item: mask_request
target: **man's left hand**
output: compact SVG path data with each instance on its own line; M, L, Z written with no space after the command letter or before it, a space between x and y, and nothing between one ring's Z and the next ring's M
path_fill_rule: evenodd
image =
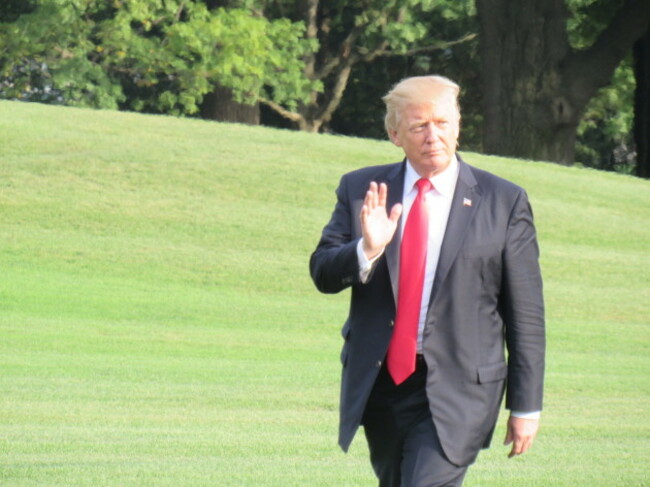
M532 446L533 441L536 436L539 426L539 419L531 419L519 418L511 415L508 420L507 425L507 430L504 445L512 444L512 448L508 456L510 458L525 452Z

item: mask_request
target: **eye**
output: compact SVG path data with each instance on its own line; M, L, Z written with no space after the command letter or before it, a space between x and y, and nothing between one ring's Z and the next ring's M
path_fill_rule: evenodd
M410 128L409 131L412 133L421 133L425 130L426 124L420 124Z

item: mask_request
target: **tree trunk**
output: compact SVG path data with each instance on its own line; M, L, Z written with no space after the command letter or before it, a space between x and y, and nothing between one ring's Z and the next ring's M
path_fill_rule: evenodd
M324 123L322 119L309 117L307 118L301 118L297 123L298 129L310 133L318 133Z
M205 95L201 104L200 111L201 117L207 119L235 123L242 123L254 125L260 125L260 112L259 103L252 105L239 103L235 100L231 90L220 85L216 84L212 92ZM213 10L217 8L239 8L243 6L241 0L203 0L209 10Z
M260 113L259 104L249 105L236 102L230 89L217 85L211 93L206 94L201 105L201 117L207 119L216 120L224 122L243 123L254 125L259 125L260 121Z
M326 101L323 101L320 106L314 104L305 107L301 112L302 118L298 123L300 130L316 133L320 131L331 119L333 114L338 107L341 101L351 73L352 67L356 61L345 59L341 67L337 70L334 85L330 88L325 90Z
M634 49L634 69L636 82L635 99L635 104L634 133L637 157L635 172L637 176L645 178L650 178L650 29L644 37L635 44Z
M608 26L590 48L583 51L573 51L569 45L566 27L567 10L563 0L517 0L476 0L480 31L482 66L484 121L484 150L488 153L569 164L573 163L576 131L586 104L596 93L598 89L608 84L614 70L634 42L647 28L650 0L628 0Z
M480 27L480 45L482 57L482 74L484 90L484 150L488 153L569 163L573 158L573 147L579 116L569 102L561 97L559 62L568 50L568 41L564 25L566 14L562 0L550 0L543 2L528 0L513 2L506 0L477 0L476 4Z

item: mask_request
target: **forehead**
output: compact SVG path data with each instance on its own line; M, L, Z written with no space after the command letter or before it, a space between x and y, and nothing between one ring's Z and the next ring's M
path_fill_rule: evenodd
M432 99L419 103L408 103L403 109L401 114L404 119L409 122L413 121L438 119L455 120L459 118L459 113L455 97L452 95Z

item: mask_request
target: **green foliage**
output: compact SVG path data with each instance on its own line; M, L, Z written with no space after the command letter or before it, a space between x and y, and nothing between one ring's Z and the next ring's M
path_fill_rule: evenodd
M349 83L359 79L355 73L361 65L372 62L379 57L404 56L416 49L429 49L431 43L439 45L445 41L438 33L427 30L427 15L452 18L457 9L452 1L445 0L366 0L357 3L343 0L320 1L312 4L317 11L315 15L306 15L307 2L298 2L297 8L290 8L291 2L279 1L268 1L264 13L271 18L290 16L295 20L304 20L307 24L306 36L319 42L317 51L307 58L306 74L310 79L320 82L312 92L309 102L299 107L297 111L290 112L271 103L266 103L270 108L298 125L302 130L313 131L329 129L327 125L338 108ZM362 79L361 83L372 83L378 80L371 77ZM365 118L360 109L354 114L355 118Z
M283 19L271 21L243 9L218 9L210 12L202 2L135 0L127 2L116 0L112 2L41 0L35 12L20 16L16 22L0 24L0 45L5 46L0 55L0 93L3 97L65 103L71 105L111 108L126 106L138 110L149 110L177 114L195 113L202 98L216 83L232 89L240 100L251 101L262 94L290 107L303 100L314 86L303 76L303 57L315 46L303 40L304 25Z
M356 8L352 8L346 3L340 4L338 12L330 14L335 23L332 28L341 30L342 34L346 34L354 27L362 29L359 38L358 48L362 53L369 52L383 44L394 55L400 55L420 45L426 45L432 39L438 43L442 40L437 33L433 33L427 28L426 15L442 16L451 15L456 11L453 2L442 0L369 0L359 4Z
M371 63L356 66L340 107L329 126L334 132L381 139L386 138L383 120L385 108L381 98L393 84L406 76L441 74L458 82L461 87L461 105L463 118L461 138L462 148L481 151L481 101L479 85L479 72L478 43L476 39L448 46L446 41L453 41L478 31L474 0L422 2L421 7L413 8L410 13L414 21L425 28L426 36L419 41L418 46L427 46L431 48L402 55L393 55L378 58Z
M634 108L633 98L636 84L630 55L619 66L613 74L611 84L604 88L589 102L577 131L576 152L576 161L590 167L627 173L631 173L635 164L633 132ZM624 3L620 0L567 0L567 6L571 14L567 20L567 30L572 47L579 49L588 48L612 19L616 12Z
M393 0L391 1L380 1L368 2L367 6L355 15L354 22L355 26L364 26L360 44L369 50L385 41L388 45L388 49L398 53L404 52L426 37L427 33L425 25L414 15L414 10L423 2L416 0L405 1Z
M599 94L590 101L578 128L576 148L576 160L590 167L627 173L631 173L634 167L634 143L632 129L634 118L634 106L633 99L635 87L635 79L629 56L615 71L610 85L600 90Z
M405 76L432 73L445 74L462 85L463 128L462 147L480 151L483 118L479 69L478 39L439 50L415 51L423 47L433 47L477 31L474 0L337 0L319 1L318 36L307 40L305 23L294 0L235 0L217 2L206 0L8 0L0 5L0 97L110 109L119 108L171 114L195 114L204 95L217 84L232 89L237 100L247 102L265 98L306 119L322 117L329 102L338 107L326 129L346 134L383 138L383 106L380 99L390 85ZM629 61L618 68L613 83L592 100L578 129L577 160L592 167L630 171L633 157L632 125L634 80ZM587 48L612 18L623 0L566 0L568 36L574 49ZM354 67L344 92L335 93L341 66L354 57ZM314 74L305 73L306 60L314 61ZM218 3L229 7L211 10L207 7ZM370 65L364 65L365 57L373 58ZM341 48L350 36L355 41Z
M614 16L619 8L624 4L623 0L564 0L569 13L567 20L567 31L571 45L577 49L583 49L591 45L603 29L607 26Z

